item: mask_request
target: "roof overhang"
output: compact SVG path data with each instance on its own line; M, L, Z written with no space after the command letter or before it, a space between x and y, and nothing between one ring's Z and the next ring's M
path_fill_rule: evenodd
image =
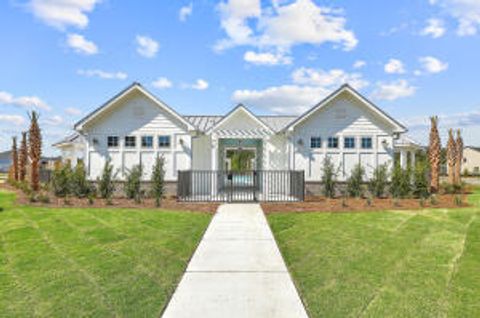
M186 126L189 131L195 130L195 127L188 121L170 107L165 103L152 94L140 84L135 82L129 86L116 95L112 98L79 121L73 126L76 131L82 131L87 124L92 122L96 118L107 111L114 106L114 105L125 97L135 92L140 92L149 99L154 102L154 104L164 110L179 121Z

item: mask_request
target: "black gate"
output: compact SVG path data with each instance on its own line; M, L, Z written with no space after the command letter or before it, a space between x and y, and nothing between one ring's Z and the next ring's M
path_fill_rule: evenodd
M235 171L213 171L187 170L178 172L177 197L179 201L189 201L242 202L273 201L283 202L304 200L304 171L271 171L265 170L243 171L239 172Z

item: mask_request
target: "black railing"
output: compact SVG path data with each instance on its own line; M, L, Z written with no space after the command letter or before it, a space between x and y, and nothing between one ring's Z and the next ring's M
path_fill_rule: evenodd
M269 202L274 201L283 202L304 200L304 171L284 171L260 170L236 172L232 171L190 170L178 171L177 197L179 201L204 202L208 201L219 202L250 202L265 201Z

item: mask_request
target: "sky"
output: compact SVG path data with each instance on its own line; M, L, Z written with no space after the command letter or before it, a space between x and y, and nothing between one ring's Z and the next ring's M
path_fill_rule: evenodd
M49 155L57 153L50 145L70 133L75 122L136 80L181 114L224 114L240 102L258 114L300 114L344 83L349 83L376 104L408 127L410 136L422 143L428 140L429 116L439 115L443 141L449 128L462 129L466 144L480 146L480 100L478 75L480 71L480 0L405 0L401 1L315 0L205 0L191 1L143 0L7 0L0 3L0 150L11 149L11 137L28 128L28 111L39 110L44 140L44 153Z

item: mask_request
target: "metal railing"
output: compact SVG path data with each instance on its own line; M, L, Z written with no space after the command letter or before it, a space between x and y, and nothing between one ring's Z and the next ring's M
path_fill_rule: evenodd
M192 170L178 171L177 197L179 201L200 202L256 202L260 201L271 202L275 201L280 202L303 201L305 193L304 176L304 171L298 171L286 170L278 171L274 170L232 171Z

